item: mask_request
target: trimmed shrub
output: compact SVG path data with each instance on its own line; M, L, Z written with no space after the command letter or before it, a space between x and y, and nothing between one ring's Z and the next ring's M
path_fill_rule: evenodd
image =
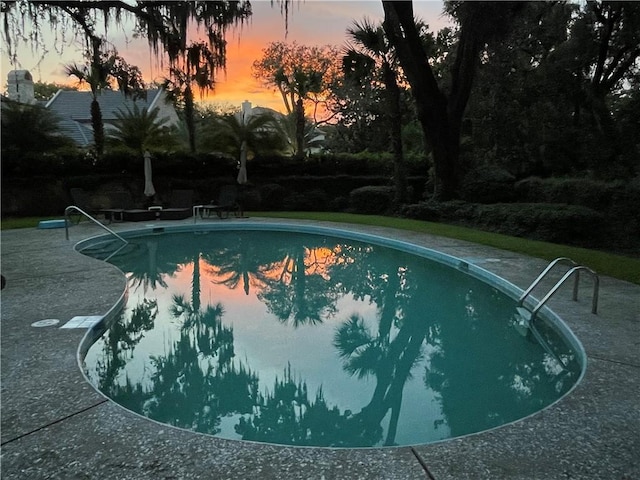
M463 220L473 218L473 213L475 210L474 205L461 201L454 201L440 202L429 200L409 205L405 205L401 210L401 215L408 218L437 222L440 221L446 222Z
M481 203L496 203L512 201L515 196L514 185L515 177L505 170L494 167L479 167L468 172L463 179L460 186L461 190L461 198L467 201Z
M612 234L612 238L616 238L619 243L637 249L640 243L640 184L637 182L628 184L625 188L621 188L613 193L611 205L607 213L607 217L611 225Z
M261 186L259 190L262 202L261 203L261 208L265 210L278 210L282 209L284 199L287 194L287 190L279 184L272 183Z
M582 206L559 204L522 203L502 204L474 204L455 202L424 202L403 208L404 216L430 221L439 221L473 227L504 234L553 242L590 246L603 244L606 229L604 215Z
M605 182L584 178L555 178L543 179L532 177L520 181L515 184L515 190L518 201L540 203L560 203L584 206L602 211L610 205L615 192L626 187L620 182Z
M480 205L476 211L476 217L473 222L475 226L506 234L553 242L587 245L600 244L599 234L603 227L603 216L594 210L582 206L561 204L533 204L508 204Z
M326 192L320 189L313 189L303 193L299 193L295 192L286 197L283 202L283 209L289 211L325 211L327 208L328 200Z
M64 189L62 181L50 176L40 176L27 179L15 180L10 183L3 184L1 192L2 210L2 216L17 216L62 215L66 207L72 203Z
M256 188L249 186L241 187L239 189L238 199L244 210L260 210L262 203L262 198L260 190Z
M393 198L393 188L388 186L365 186L351 191L349 198L351 210L355 213L370 214L382 214L390 210Z

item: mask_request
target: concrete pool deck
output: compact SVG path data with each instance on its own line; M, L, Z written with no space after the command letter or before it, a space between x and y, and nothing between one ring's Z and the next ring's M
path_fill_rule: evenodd
M1 479L370 479L585 479L640 480L640 286L601 276L598 316L590 314L592 281L583 277L578 302L571 302L571 282L561 288L549 304L581 340L589 359L584 379L568 396L545 410L523 420L490 431L430 445L352 450L297 448L223 440L162 425L126 411L97 393L86 381L78 366L77 353L86 328L59 328L75 316L105 315L118 300L125 287L125 279L115 267L76 253L74 243L104 231L86 221L69 229L71 241L65 241L64 229L28 229L1 231L1 269L8 282L1 294ZM548 263L544 260L452 239L385 228L321 222L304 222L388 236L435 249L471 261L525 289ZM136 224L118 223L110 226L117 231L144 228L146 223ZM45 319L59 319L57 326L33 327L33 323ZM164 221L156 225L189 224L191 220L179 222ZM255 218L251 221L274 222L279 220ZM240 218L223 222L244 222Z

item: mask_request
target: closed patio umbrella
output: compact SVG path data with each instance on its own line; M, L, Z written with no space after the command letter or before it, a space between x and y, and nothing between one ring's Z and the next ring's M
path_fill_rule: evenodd
M248 180L247 177L246 160L247 162L247 146L246 141L243 141L241 145L240 160L240 166L238 174L237 179L238 184L242 185L246 184Z
M144 156L144 174L145 180L144 195L148 197L152 197L156 194L153 184L152 179L152 175L151 156L149 151L145 151Z
M246 164L247 160L247 149L248 149L246 137L246 133L243 134L244 137L241 143L240 160L239 170L237 178L237 182L241 185L245 185L248 181ZM242 124L244 129L247 124L251 115L252 110L251 103L245 100L242 104L241 117Z

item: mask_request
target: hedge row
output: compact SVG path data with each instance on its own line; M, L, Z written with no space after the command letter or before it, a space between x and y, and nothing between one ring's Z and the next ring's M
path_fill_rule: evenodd
M552 242L596 247L604 244L608 227L605 216L594 210L582 206L562 204L516 203L491 204L491 205L454 201L452 202L424 202L403 207L402 214L406 217L430 221L459 224L494 232Z
M142 158L126 149L111 149L98 159L86 152L73 148L66 148L50 153L21 153L2 151L2 177L17 177L41 174L63 176L70 175L113 174L125 172L134 173L142 170ZM393 169L392 154L363 152L358 154L334 154L328 153L306 159L302 161L288 157L278 156L259 156L249 161L249 169L254 175L265 176L299 175L330 176L340 174L356 176L369 175L377 175L390 176ZM154 171L162 175L178 172L182 175L197 178L204 176L230 175L236 167L236 160L223 154L179 152L152 152ZM405 160L408 175L423 175L428 169L425 157L410 157Z

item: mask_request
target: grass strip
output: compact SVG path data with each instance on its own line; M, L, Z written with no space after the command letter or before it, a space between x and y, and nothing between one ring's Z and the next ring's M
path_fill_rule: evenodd
M64 219L64 215L60 216L54 216L32 217L10 218L2 218L0 224L0 230L5 230L27 228L36 228L40 221L59 219Z

